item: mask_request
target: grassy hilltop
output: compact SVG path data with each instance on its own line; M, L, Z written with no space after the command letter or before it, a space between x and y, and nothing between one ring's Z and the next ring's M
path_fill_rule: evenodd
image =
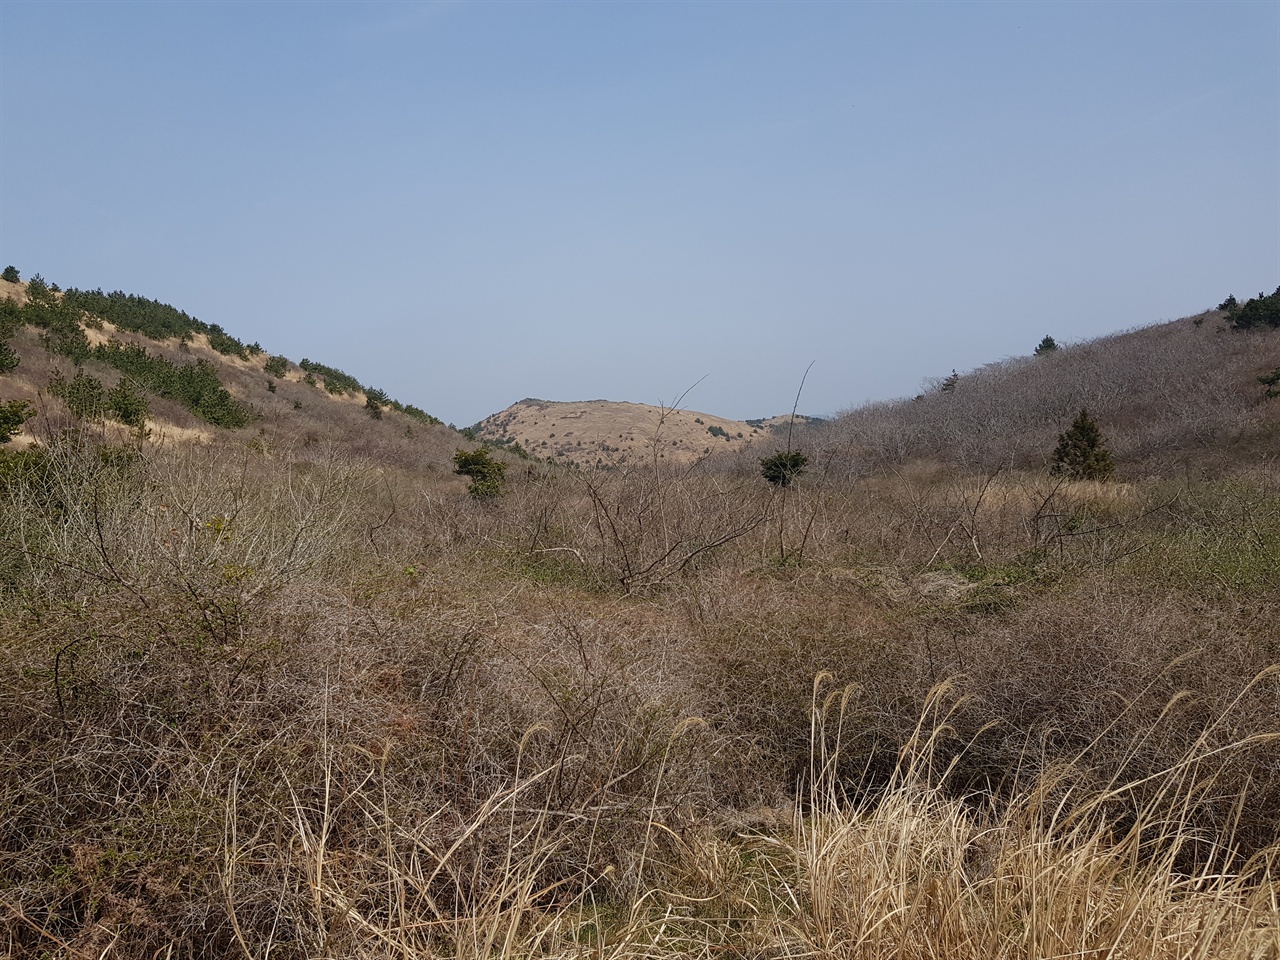
M404 957L1271 958L1280 940L1280 471L1279 333L1266 298L945 378L916 400L872 405L792 434L804 471L767 481L759 461L786 448L785 434L736 437L693 459L636 458L604 470L558 464L476 444L335 368L281 359L161 304L11 282L0 293L0 404L13 428L0 458L0 941L13 957ZM1109 456L1110 478L1092 480L1072 451L1087 441ZM1086 408L1096 431L1069 432Z

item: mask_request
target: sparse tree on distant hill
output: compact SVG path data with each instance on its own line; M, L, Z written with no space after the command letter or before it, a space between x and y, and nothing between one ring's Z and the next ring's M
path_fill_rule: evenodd
M1257 298L1250 299L1243 305L1228 310L1231 326L1237 330L1269 327L1275 329L1280 328L1280 287L1271 296L1260 292Z
M4 270L2 274L0 274L4 280L11 282L20 282L20 274L16 267L12 265L8 265Z
M1058 444L1053 456L1052 472L1066 476L1071 479L1104 481L1110 478L1115 468L1100 430L1083 408L1069 429L1060 435Z
M1059 346L1054 338L1047 334L1040 342L1034 351L1034 355L1038 356L1053 352L1059 349Z

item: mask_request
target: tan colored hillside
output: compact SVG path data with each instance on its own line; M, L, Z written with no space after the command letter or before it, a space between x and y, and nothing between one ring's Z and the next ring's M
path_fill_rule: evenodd
M154 442L216 442L219 437L251 440L266 449L334 447L381 462L429 469L452 477L451 455L467 441L451 428L419 420L389 406L370 409L364 390L327 391L323 374L311 377L292 361L275 377L264 369L269 353L253 353L243 357L216 351L204 333L190 333L186 339L158 339L123 329L108 321L86 313L80 324L91 349L111 342L143 348L148 354L181 367L199 361L211 364L231 397L250 411L250 423L228 431L212 426L189 408L148 390L147 436ZM75 420L64 403L50 392L50 381L58 375L69 381L78 372L74 361L44 347L40 328L19 324L7 342L21 360L16 368L0 377L0 402L23 400L35 413L9 442L10 449L28 446ZM82 367L108 390L122 378L119 371L91 356ZM28 303L27 284L0 279L0 301L11 300L22 306ZM107 417L96 424L105 438L123 442L132 429Z
M480 439L499 444L517 444L532 456L587 466L615 466L651 461L654 456L669 462L691 462L720 449L740 448L744 443L768 434L770 429L691 410L665 408L647 404L601 400L558 402L527 398L480 422L475 429Z

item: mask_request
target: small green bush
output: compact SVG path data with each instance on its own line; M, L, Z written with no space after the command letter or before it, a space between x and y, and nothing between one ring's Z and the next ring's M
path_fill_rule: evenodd
M1280 366L1275 371L1270 374L1257 377L1258 381L1268 388L1264 395L1268 400L1280 396Z
M16 283L21 281L20 274L16 267L12 265L8 265L0 275L4 280Z
M1046 335L1040 342L1034 351L1034 355L1039 356L1058 350L1059 346L1056 341L1052 336Z
M0 444L9 442L33 413L27 402L19 400L5 402L0 402Z
M50 392L63 400L74 415L84 420L98 421L103 418L106 407L105 391L101 381L79 369L72 380L68 381L59 373L55 373L49 383Z
M264 365L265 372L271 376L276 377L282 377L286 374L289 362L285 356L270 356L266 361Z
M492 499L501 495L504 486L506 465L492 457L487 450L481 448L471 452L458 449L453 458L456 473L470 478L469 494L478 499Z
M108 415L113 419L128 426L139 427L144 425L149 414L149 403L144 392L127 377L122 377L106 396L106 406Z
M0 339L0 374L8 373L17 367L20 361L18 356L5 340Z
M807 456L798 451L779 452L760 460L761 468L761 474L767 481L776 486L787 487L804 472L808 462Z

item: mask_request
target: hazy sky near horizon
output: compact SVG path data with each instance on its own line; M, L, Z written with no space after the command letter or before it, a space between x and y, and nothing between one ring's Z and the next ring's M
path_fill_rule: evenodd
M684 406L739 419L785 412L811 360L801 411L818 414L917 391L923 379L1030 352L1045 333L1067 342L1201 311L1232 293L1243 299L1280 284L1280 3L790 3L680 2L204 3L0 2L0 261L66 286L125 290L168 302L276 353L328 363L461 426L526 397L671 402L697 381Z

